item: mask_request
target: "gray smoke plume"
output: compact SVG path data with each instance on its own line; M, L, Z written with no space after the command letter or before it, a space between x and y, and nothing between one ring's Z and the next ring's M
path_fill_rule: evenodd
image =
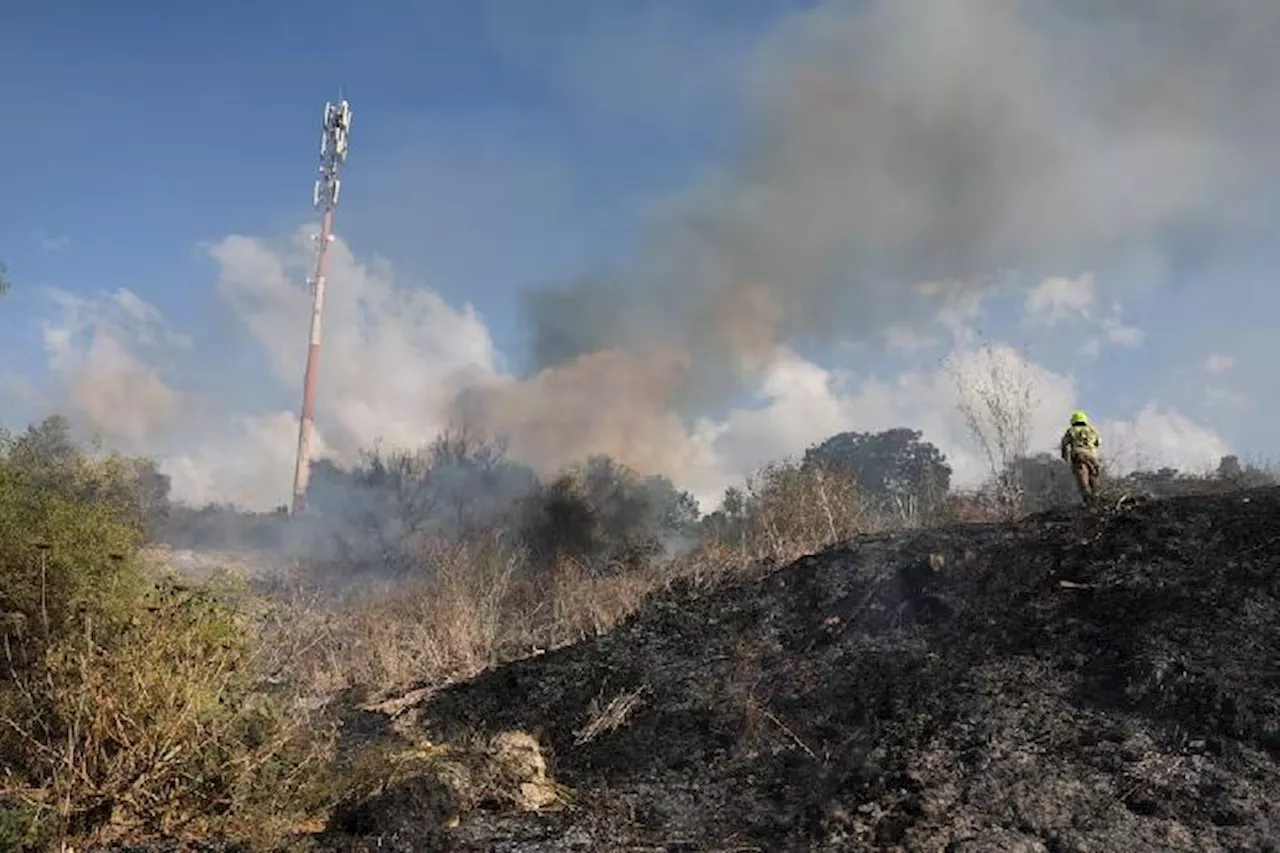
M743 93L745 135L736 161L683 196L622 272L535 293L527 301L533 372L524 382L469 393L469 407L513 435L515 449L556 459L576 451L621 447L628 462L674 450L672 418L724 399L756 377L783 345L864 338L889 326L936 315L941 294L968 295L1005 273L1064 274L1163 249L1167 241L1247 221L1250 189L1276 179L1280 145L1280 3L1269 0L874 0L868 3L832 1L784 22L755 56Z

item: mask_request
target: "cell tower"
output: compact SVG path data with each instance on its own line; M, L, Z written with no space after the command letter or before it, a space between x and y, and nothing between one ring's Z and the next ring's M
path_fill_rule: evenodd
M313 289L313 301L308 350L305 372L291 510L291 515L297 516L306 510L306 494L310 470L315 388L321 336L321 324L326 276L327 250L334 239L332 229L341 186L340 173L346 159L352 114L349 103L345 99L326 103L323 116L319 171L314 190L313 204L322 214L321 228L317 240L314 274L309 282Z

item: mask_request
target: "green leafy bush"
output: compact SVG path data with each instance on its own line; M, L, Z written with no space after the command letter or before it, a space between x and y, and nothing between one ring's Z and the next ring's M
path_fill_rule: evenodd
M0 831L12 846L34 844L23 821L30 817L57 836L118 837L221 835L265 840L303 817L315 769L325 765L326 738L318 737L287 694L271 688L264 674L250 598L235 584L192 588L171 577L147 574L137 554L146 520L137 474L148 466L118 456L95 457L74 447L63 422L53 419L8 443L0 460L0 632L3 658L0 688Z

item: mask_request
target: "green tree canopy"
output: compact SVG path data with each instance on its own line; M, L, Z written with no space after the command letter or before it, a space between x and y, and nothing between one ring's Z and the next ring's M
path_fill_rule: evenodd
M952 470L945 457L935 445L923 439L920 431L900 427L876 433L844 432L806 450L804 464L854 476L863 495L875 501L889 501L909 497L927 499L942 496L949 490Z

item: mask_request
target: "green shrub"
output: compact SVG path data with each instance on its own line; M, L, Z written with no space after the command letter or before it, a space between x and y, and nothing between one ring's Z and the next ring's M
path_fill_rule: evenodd
M132 564L141 540L140 527L129 500L127 484L120 482L128 462L116 458L96 459L60 445L37 446L36 438L50 440L50 436L30 431L11 445L0 461L0 607L10 631L21 639L46 643L74 632L88 612L109 620L122 614L138 593L140 579Z
M0 799L0 853L21 853L45 848L49 842L47 827L40 819L38 812L19 803L6 803Z
M11 443L0 460L0 624L0 764L7 769L0 779L1 832L18 839L26 814L57 835L100 839L221 835L270 842L309 806L307 792L324 763L329 739L317 735L286 693L272 689L264 675L254 616L244 589L233 584L192 588L171 577L149 577L137 560L144 522L135 490L136 461L117 457L95 458L69 444L63 424L45 422Z

